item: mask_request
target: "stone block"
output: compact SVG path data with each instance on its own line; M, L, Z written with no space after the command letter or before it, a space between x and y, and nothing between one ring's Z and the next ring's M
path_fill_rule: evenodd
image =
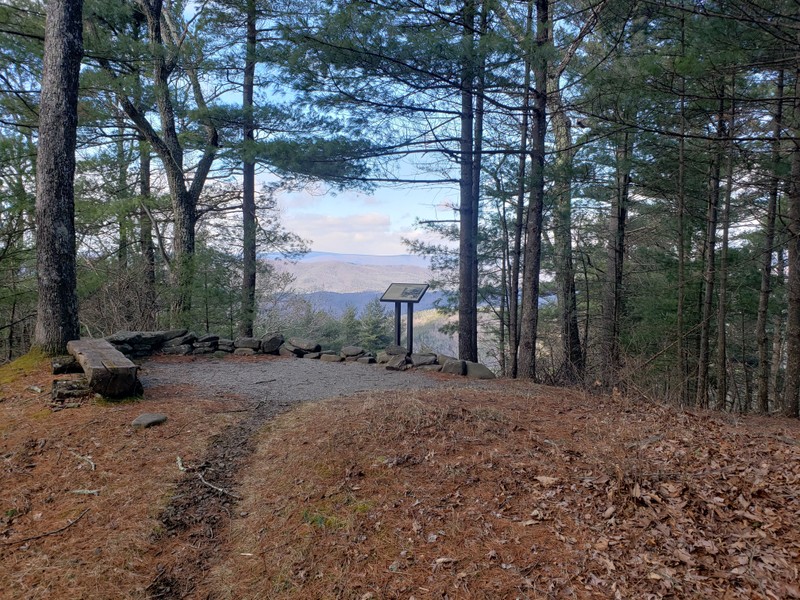
M289 338L286 342L295 348L302 350L304 352L319 352L321 349L320 345L315 341L307 338L302 338L297 337L293 338Z
M162 348L161 352L166 355L187 355L192 353L193 347L191 344L183 344L185 345L169 346Z
M261 346L261 340L255 338L249 337L240 337L235 340L234 344L236 348L244 348L248 349L259 350Z
M466 374L466 369L467 369L465 361L457 359L448 359L442 366L442 372L462 376Z
M408 350L405 347L394 344L391 344L384 349L385 353L392 356L400 355L404 356L408 354Z
M272 334L268 334L262 337L260 347L262 353L269 354L277 354L282 344L284 343L285 339L283 335L274 333Z
M345 360L342 356L334 354L322 354L319 359L324 362L342 362Z
M426 365L432 365L437 363L437 355L430 353L411 353L410 358L411 363L414 367L418 367Z
M483 364L469 361L465 361L466 369L466 376L470 378L481 379L493 379L497 377L490 369Z
M341 350L341 355L345 357L355 357L362 356L365 354L365 350L362 347L353 345L343 346Z
M402 371L408 368L406 356L405 354L401 355L395 355L387 362L385 367L387 370L391 370Z
M252 348L244 347L239 347L234 350L233 354L237 356L252 356L256 354L256 350Z
M175 347L180 346L190 345L197 340L196 334L191 332L178 336L169 340L164 343L163 348Z
M138 379L138 367L121 353L109 342L103 339L83 339L68 342L67 348L80 364L86 376L89 387L95 392L110 398L117 398L135 395L141 388Z

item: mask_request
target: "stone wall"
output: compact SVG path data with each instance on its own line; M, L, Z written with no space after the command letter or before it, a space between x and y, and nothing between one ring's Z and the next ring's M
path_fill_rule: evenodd
M229 355L245 356L264 355L276 355L292 358L314 359L330 362L358 362L368 364L378 364L390 370L404 370L412 368L429 371L438 371L481 379L495 378L494 373L484 365L434 353L408 353L404 347L391 345L375 356L356 345L345 346L339 352L324 349L313 339L294 337L287 339L280 333L270 333L258 338L241 337L234 340L211 334L198 335L185 329L164 331L121 331L105 338L128 358L139 359L156 354L173 355L210 355L217 358L223 358Z

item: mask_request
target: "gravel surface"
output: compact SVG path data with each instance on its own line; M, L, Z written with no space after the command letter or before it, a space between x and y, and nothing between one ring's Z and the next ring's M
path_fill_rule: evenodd
M389 371L381 365L366 365L354 362L330 363L317 360L293 359L240 360L233 357L222 360L203 358L190 362L172 362L155 359L144 362L139 375L145 389L159 385L188 385L215 393L234 394L250 400L283 406L296 403L350 395L364 391L482 386L488 382L462 378L440 379L418 371Z

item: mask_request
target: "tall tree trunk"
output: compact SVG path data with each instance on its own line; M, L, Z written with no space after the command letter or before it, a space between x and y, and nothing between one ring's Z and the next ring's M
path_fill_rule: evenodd
M243 139L243 201L242 208L243 230L243 256L242 279L241 310L239 332L244 337L252 337L255 314L256 268L256 221L255 190L255 165L253 157L254 128L253 115L256 40L256 9L255 0L246 0L246 36L245 63L243 85L243 108L244 116Z
M729 116L727 150L726 186L721 220L722 234L720 253L718 306L717 313L717 342L716 365L717 386L716 409L721 410L726 409L728 392L727 360L728 278L729 231L730 223L730 210L733 185L733 149L732 138L734 133L735 117L735 109L733 100L730 101ZM743 363L745 375L747 403L749 407L749 380L746 359ZM731 85L731 99L734 93L735 86ZM745 347L743 343L742 348L743 354Z
M571 382L579 381L583 378L584 362L577 317L577 304L572 249L572 231L571 188L574 151L572 141L571 124L564 108L558 81L551 81L551 88L548 92L548 99L556 149L554 186L555 190L555 205L553 211L554 253L563 357L561 370L566 381Z
M761 278L756 333L759 360L757 375L758 387L757 398L758 410L764 414L769 414L769 377L770 373L769 342L767 331L767 325L769 302L772 290L771 286L772 264L775 241L775 227L780 183L781 179L779 173L781 155L780 151L784 84L784 71L780 69L776 84L776 104L773 117L772 172L764 233L765 239L761 267ZM772 361L777 360L773 354Z
M788 308L786 338L786 369L783 406L786 416L800 417L800 68L796 68L794 75L794 93L792 117L791 174L788 184L787 202L788 206L788 229L789 233L788 250L788 275L787 279L788 295Z
M532 61L535 86L532 123L530 200L527 208L526 233L522 287L522 302L518 375L523 378L536 380L536 351L542 236L542 218L544 199L544 174L548 60L546 54L546 47L550 39L549 0L536 0L536 41L537 51Z
M49 354L65 353L67 341L79 338L80 334L76 285L76 249L74 219L74 184L79 70L83 52L82 35L82 0L51 0L46 5L46 15L42 86L39 116L39 145L37 161L36 230L38 299L34 344Z
M603 302L603 313L601 350L603 354L604 365L603 372L603 381L607 389L617 385L621 366L619 335L623 296L622 284L623 280L624 253L631 170L632 138L627 130L620 134L615 150L616 166L615 191L611 204L609 215L606 266L606 277Z
M680 110L678 161L678 279L676 322L678 341L678 360L681 391L680 396L681 404L685 405L691 402L693 397L689 364L689 355L686 322L686 313L687 279L686 275L687 255L687 234L686 175L686 79L682 74L679 78ZM681 11L681 57L685 51L685 16Z
M698 356L696 404L702 407L709 407L709 369L711 362L710 345L714 290L716 274L716 242L720 193L721 152L719 141L715 141L713 154L710 167L706 219L706 226L703 255L704 261L700 332L700 344ZM721 99L717 117L717 140L721 140L725 136L724 105Z
M779 405L779 400L782 396L782 370L784 342L784 337L783 333L784 325L783 311L776 311L772 321L773 325L772 348L772 359L770 375L770 390L774 405ZM776 263L777 270L776 275L776 286L778 290L783 287L785 283L785 266L784 251L782 247L778 244Z
M509 350L511 363L509 375L513 378L518 377L518 363L520 339L520 278L522 263L522 239L525 228L525 196L527 176L526 164L528 155L528 143L531 90L531 62L529 53L525 53L524 63L524 84L520 133L519 158L517 177L517 187L513 243L510 265L509 316ZM533 2L529 0L525 29L525 40L529 37L532 30L533 8Z
M139 183L140 203L140 251L142 256L144 271L144 308L142 317L143 323L143 328L154 330L158 328L158 313L156 293L155 250L153 240L153 225L151 221L148 204L151 197L151 164L150 145L141 138L139 142L140 162L140 179Z
M474 0L466 0L463 11L464 17L464 32L462 39L460 138L460 181L459 287L459 318L458 322L459 356L462 360L477 361L477 282L475 278L477 259L477 240L474 234L478 217L475 207L474 172L474 109L475 65L474 40L476 9Z

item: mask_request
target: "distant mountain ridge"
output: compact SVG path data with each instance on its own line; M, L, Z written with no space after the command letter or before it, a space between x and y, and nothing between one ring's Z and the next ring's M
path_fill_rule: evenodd
M291 273L294 277L293 287L296 293L331 292L348 294L363 292L384 292L391 283L425 283L432 278L425 258L408 255L382 256L312 252L293 263L266 256L280 273Z

